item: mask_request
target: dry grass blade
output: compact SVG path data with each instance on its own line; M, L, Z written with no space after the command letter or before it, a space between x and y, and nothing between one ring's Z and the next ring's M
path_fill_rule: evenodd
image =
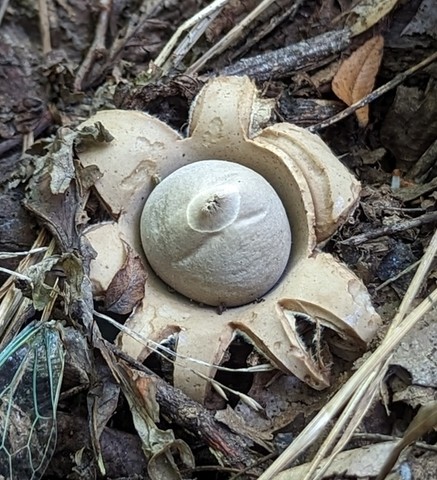
M194 364L212 366L217 370L235 373L250 373L271 371L275 368L270 364L262 364L244 368L230 368L214 364L214 365L208 363L197 359L180 354L168 348L163 345L145 337L135 332L135 331L124 325L119 323L107 315L101 313L93 310L93 315L106 321L121 331L125 333L146 346L155 353L161 356L167 360L175 364L177 363L177 359L188 360ZM196 372L197 375L202 376L200 373ZM207 380L211 380L209 376Z
M55 244L53 240L47 248L48 236L46 230L41 230L32 248L20 262L15 272L9 272L13 274L4 282L0 289L0 348L11 341L14 336L20 329L22 325L25 312L32 306L32 301L24 296L21 290L14 285L16 278L28 279L22 273L31 266L41 261L43 254L44 257L52 255ZM35 251L40 252L35 254Z
M210 49L206 52L192 65L187 69L186 74L191 75L196 73L213 57L221 53L238 39L248 25L273 3L276 0L263 0L257 7L238 24L233 28L218 42Z
M1 26L2 21L7 9L9 4L9 0L3 0L3 1L0 6L0 24Z
M48 236L45 230L41 230L32 247L23 260L21 260L15 272L16 273L20 274L31 265L35 263L35 259L31 256L37 252L41 253L46 251L47 247L43 246L48 242ZM0 288L0 300L4 297L14 283L14 279L15 278L11 277L6 280ZM39 260L39 258L36 259Z
M35 248L27 251L21 252L0 252L0 259L6 259L13 258L30 255L33 254L45 252L47 249L47 247L38 247L40 248Z
M325 406L275 462L262 474L259 480L269 480L284 469L313 443L323 432L327 425L354 396L356 391L360 389L361 385L376 371L382 372L389 356L406 335L416 324L437 302L437 288L425 298L416 308L406 315L428 271L437 251L437 232L435 232L407 292L393 321L393 325L380 345L375 351L359 369Z
M385 374L387 364L378 372L374 371L358 389L349 402L316 455L304 480L320 480L333 462L336 457L344 448L361 422L367 411L367 406L371 404L378 390L379 385ZM320 466L327 454L328 450L332 450L331 454L326 459L322 468ZM336 444L335 443L337 437L343 432ZM334 448L331 447L335 444Z
M387 336L395 329L399 327L416 296L436 255L437 249L437 231L436 231L426 251L419 264L418 268L406 293L402 301L398 311L390 326Z
M178 41L184 31L195 27L200 22L212 15L219 13L224 6L230 1L228 0L215 0L215 1L184 22L176 31L161 51L157 58L153 62L155 67L162 68L169 58L171 53L178 43Z

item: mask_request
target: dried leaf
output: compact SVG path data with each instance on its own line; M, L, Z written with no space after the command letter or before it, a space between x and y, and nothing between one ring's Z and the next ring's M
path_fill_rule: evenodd
M85 205L87 198L87 190L101 175L96 167L84 168L74 161L75 150L111 141L112 137L98 121L95 125L87 127L79 131L74 131L67 128L60 129L44 157L33 156L34 162L37 166L28 183L26 198L24 205L39 218L42 224L48 228L58 241L63 251L80 250L80 243L77 226L86 220Z
M64 194L55 195L50 192L50 174L45 171L40 175L36 175L29 183L29 190L23 203L26 208L36 215L43 226L45 226L56 239L61 247L62 251L69 251L78 250L80 246L80 241L76 226L76 220L83 214L84 206L78 193L76 182L72 181Z
M346 24L349 28L353 36L355 36L367 30L379 21L393 9L399 0L363 0L354 6L349 13Z
M68 128L59 129L53 142L50 147L46 157L49 172L51 177L50 188L52 194L56 194L65 193L71 182L76 176L76 169L73 160L74 149L81 150L87 146L102 142L106 143L110 142L114 139L99 121L95 125L86 127L80 131L74 131Z
M332 84L332 88L335 94L349 106L371 93L374 86L376 75L379 69L382 58L384 41L383 37L379 35L369 40L360 47L348 58L343 62L333 80ZM368 105L356 111L357 118L360 126L365 127L368 123L369 112Z
M403 438L398 442L387 459L376 480L384 480L395 464L403 449L410 445L432 429L437 426L437 401L434 401L422 406L410 424L405 433Z
M76 177L81 193L85 192L91 188L95 183L98 180L103 176L99 169L96 165L90 165L84 168L80 163L76 163Z
M52 292L51 286L45 281L48 274L52 269L60 260L59 256L52 256L42 260L38 264L30 266L29 268L24 271L25 275L32 279L32 287L31 292L33 307L37 310L43 310L50 300Z
M150 459L151 465L149 465L148 472L152 480L159 480L163 479L178 480L182 478L175 461L174 456L179 459L189 468L194 467L194 459L191 451L187 444L181 440L176 440L173 431L169 430L164 431L159 429L156 424L159 419L159 406L156 399L156 380L142 372L134 370L120 363L110 365L110 367L121 383L122 390L129 404L132 413L134 425L141 439L144 453Z
M80 130L76 132L75 144L75 148L80 151L82 151L88 147L101 143L108 143L113 142L114 138L109 131L105 128L101 122L96 122L92 125L86 126Z
M143 263L139 255L132 250L126 243L127 257L123 266L115 275L108 288L105 298L105 309L112 312L120 314L127 314L131 312L137 304L141 301L144 296L144 288L147 278L147 274L144 268Z
M79 386L85 388L89 386L93 368L93 357L85 335L79 329L71 327L64 327L62 340L65 348L65 366L63 382L63 389L66 390Z
M151 458L148 464L148 473L152 480L180 480L187 477L182 477L175 462L174 458L179 458L184 467L191 469L195 467L195 461L192 452L184 441L176 439L172 444L168 445L158 453Z
M95 362L95 379L94 384L90 389L87 396L87 403L89 415L89 429L93 448L101 474L105 476L106 470L103 461L102 448L101 450L100 439L104 429L116 410L118 403L120 387L116 382L109 367L102 357L98 356Z
M418 9L414 17L401 33L401 36L408 35L406 36L427 35L437 40L437 31L436 27L437 21L437 10L435 0L423 0Z
M396 167L403 169L408 168L405 163L415 164L436 139L437 135L437 82L431 81L425 90L417 87L398 86L394 100L383 122L380 132L381 144L391 152L396 159Z
M65 193L75 175L75 171L72 159L73 151L73 144L76 133L67 128L59 129L47 155L48 165L49 166L48 170L51 178L50 185L50 190L53 195Z

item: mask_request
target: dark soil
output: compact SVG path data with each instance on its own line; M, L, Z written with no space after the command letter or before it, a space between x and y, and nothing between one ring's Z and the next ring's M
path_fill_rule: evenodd
M347 40L333 40L333 44L295 64L287 57L280 69L271 56L276 50L341 29L347 21L352 1L314 0L296 2L277 0L246 28L231 45L193 74L190 67L260 2L253 0L231 1L181 61L162 75L152 64L177 28L208 4L204 1L184 0L41 1L48 8L46 14L38 10L38 2L3 1L7 6L0 28L0 251L18 252L30 249L40 229L39 221L22 204L31 168L28 158L45 147L60 127L74 127L98 110L115 107L148 111L184 134L191 102L209 77L234 71L252 76L265 97L276 99L276 120L311 128L346 108L332 91L331 82L338 61L348 56L367 40L380 33L385 39L382 61L374 88L380 87L437 51L437 17L431 0L400 0L389 14L362 34ZM370 122L361 128L354 114L317 132L363 185L361 201L352 217L323 247L350 266L368 288L375 306L385 322L392 318L415 272L392 279L422 257L437 222L437 61L432 62L370 103ZM241 469L272 453L294 438L331 393L317 392L307 405L302 398L311 394L287 379L266 393L265 404L275 395L286 399L275 413L268 413L262 420L244 416L245 407L240 409L252 436L229 432L209 411L174 394L168 384L157 379L157 399L161 409L160 428L172 430L189 445L200 470L190 470L182 448L175 456L183 472L181 478L229 479ZM57 449L44 478L149 478L140 440L133 423L128 402L120 396L113 415L108 414L100 441L107 476L99 473L89 422L89 385L96 385L94 380L75 371L64 380L63 393L59 406ZM394 394L411 382L394 369L386 389L388 409L384 410L382 398L370 411L363 423L365 433L395 435L402 432L420 401L403 400L393 403ZM271 373L249 374L239 386L224 374L219 381L256 397L273 378ZM244 366L257 355L243 338L236 339L228 356L228 366ZM150 356L147 366L165 379L172 377L167 365ZM262 63L272 62L267 76L250 63L237 62L263 53ZM350 364L333 367L337 386L344 381L343 372ZM104 362L95 348L90 354L93 371ZM232 460L219 463L209 448L219 443L221 455ZM18 266L19 258L0 260L0 266L13 270ZM435 283L435 270L419 295L424 298ZM290 388L296 388L299 413L294 414ZM216 396L209 405L223 410L226 403ZM253 468L251 478L256 478L266 468L264 463ZM101 366L104 381L112 377L107 367ZM261 32L275 21L279 24L263 36ZM294 3L299 5L284 18L280 18ZM239 404L238 397L229 398L232 408ZM190 410L198 422L186 419ZM1 283L9 276L0 272ZM44 31L51 39L44 41Z

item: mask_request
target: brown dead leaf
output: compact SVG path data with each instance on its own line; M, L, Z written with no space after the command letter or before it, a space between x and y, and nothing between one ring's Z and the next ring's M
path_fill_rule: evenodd
M94 370L93 381L87 395L87 399L89 430L91 442L101 475L105 475L106 471L106 466L104 465L102 448L101 443L101 437L106 426L113 416L118 404L120 389L119 385L114 378L110 368L101 356L96 356L93 366Z
M120 314L129 314L142 299L144 295L144 286L147 279L147 275L140 257L126 243L127 256L124 264L120 270L116 273L107 290L105 298L105 308L109 311Z
M112 365L119 380L123 392L130 406L134 425L141 440L145 456L149 459L148 472L151 480L181 480L182 476L179 471L179 467L194 468L194 457L188 445L182 440L176 439L172 430L160 430L155 423L159 421L159 405L156 399L156 379L120 363Z
M360 100L373 91L376 75L379 69L382 58L384 42L383 36L379 35L370 39L360 47L348 58L342 63L332 82L332 88L335 94L349 106ZM369 116L369 108L366 106L356 111L357 118L360 126L364 127L368 124Z

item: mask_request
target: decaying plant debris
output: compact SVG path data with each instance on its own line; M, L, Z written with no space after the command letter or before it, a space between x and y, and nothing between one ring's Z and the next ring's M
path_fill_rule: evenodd
M5 1L0 8L1 81L0 86L1 218L0 256L4 282L0 290L0 370L6 366L1 353L33 319L54 320L63 340L56 353L65 355L64 380L55 418L58 428L57 452L47 469L46 478L84 478L141 476L145 478L231 478L237 474L262 478L322 478L326 475L365 477L389 473L402 450L403 467L420 479L420 471L436 471L435 439L429 433L435 425L435 376L431 367L435 317L436 194L436 13L431 0L378 0L354 2L219 0L201 3L190 0L116 3L112 1L55 3L43 0L34 6ZM337 198L335 164L316 164L321 175L302 174L299 188L306 214L294 214L307 228L296 240L311 262L328 262L312 270L319 291L329 282L331 296L296 320L296 345L308 356L299 366L280 344L291 332L248 328L234 315L230 332L240 329L245 335L223 336L228 310L197 309L222 337L219 356L208 335L195 359L196 336L185 350L175 343L180 319L174 312L159 326L160 334L135 326L156 299L168 309L178 296L158 286L153 273L144 266L138 234L126 233L126 226L137 221L140 212L125 209L130 202L141 205L150 183L169 173L181 159L164 145L184 145L198 160L211 153L210 146L195 147L192 138L215 126L209 105L222 96L229 99L218 103L217 118L230 117L223 144L214 147L217 157L232 159L232 144L242 140L274 153L295 151L287 136L308 133L279 126L293 123L318 132L343 163L336 175L348 170L361 181L360 200L353 214L349 207L330 224L329 198ZM366 355L354 362L375 332L377 318L372 312L360 331L337 337L329 326L348 315L330 276L319 271L343 263L346 283L358 277L349 298L368 303L368 294L383 322ZM140 167L144 138L133 144L119 140L120 125L139 139L145 127L157 154L163 156L162 171L154 170L148 178L128 176L134 170L151 169L153 161ZM235 309L271 315L272 307L294 312L311 291L303 285L278 302L267 295L261 303ZM106 152L130 148L126 161L114 166L89 159L90 152ZM365 45L381 44L385 45L368 77ZM214 89L224 75L240 86L240 93ZM340 77L342 89L354 94L340 103L333 93ZM15 428L27 434L32 412L25 412ZM353 114L367 104L370 115L359 126ZM256 101L240 102L256 84L260 93ZM370 449L373 470L360 466ZM286 187L272 177L267 179L287 197ZM116 118L105 123L105 114L95 112L110 109ZM267 173L269 162L263 156L257 168ZM315 378L328 390L313 390ZM43 437L29 437L30 449ZM1 402L18 406L2 393ZM254 105L262 107L260 116L252 114ZM232 75L250 76L251 80L233 79ZM301 466L286 470L298 458ZM377 435L386 442L378 449ZM350 204L357 204L356 189ZM2 447L1 455L15 446Z

